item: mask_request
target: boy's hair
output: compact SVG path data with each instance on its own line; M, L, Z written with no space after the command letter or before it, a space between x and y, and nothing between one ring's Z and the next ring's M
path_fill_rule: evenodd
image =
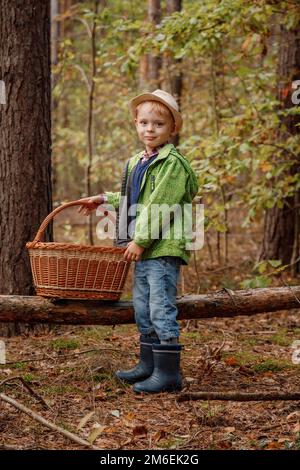
M171 118L175 126L174 116L173 118L173 116L169 109L163 104L159 102L150 100L148 101L144 101L138 105L137 104L135 116L137 118L139 109L143 104L147 103L151 105L151 110L155 111L161 115L161 116Z

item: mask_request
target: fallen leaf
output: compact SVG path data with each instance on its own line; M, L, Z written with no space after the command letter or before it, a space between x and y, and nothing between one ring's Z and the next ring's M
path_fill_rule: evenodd
M233 356L229 357L225 359L225 364L229 366L232 366L233 367L238 365L238 363L237 359Z
M88 441L92 444L103 431L106 428L103 426L99 425L99 426L92 430L89 436L88 437Z
M185 377L185 381L188 383L192 383L192 382L196 381L196 379L191 377Z
M122 448L127 445L135 445L134 438L130 438L130 439L125 440L127 441L122 442L121 447Z
M135 414L131 412L130 412L128 413L124 416L125 421L126 420L129 421L133 421L135 418Z
M77 428L78 430L82 429L94 414L95 412L93 411L91 412L90 412L81 419Z
M271 371L266 371L268 372L265 372L261 375L264 377L271 377L275 374Z
M99 391L95 397L95 401L103 401L107 400L107 393L106 393L102 391L100 393Z
M224 441L226 440L217 442L217 448L222 449L230 449L232 447L232 443L229 441Z
M282 447L281 443L280 443L277 441L272 441L270 442L269 442L266 448L269 449L280 449Z
M300 424L299 420L295 426L294 425L293 432L295 433L299 433L300 431Z
M252 38L252 35L249 35L248 33L248 35L244 41L243 42L241 48L243 52L246 52L248 48Z
M271 164L268 162L264 162L260 164L260 167L263 172L267 172L271 170L273 168Z
M279 438L278 441L280 443L292 442L287 438L285 437L281 438Z
M119 428L118 428L114 426L115 427L112 427L106 428L105 432L107 433L105 434L113 434L117 432L119 432Z
M110 413L111 415L115 417L120 418L120 411L118 410L112 410Z
M104 340L107 341L111 342L116 341L120 339L118 336L113 336L109 337L105 337Z
M135 416L132 412L129 413L123 417L122 422L122 424L128 427L132 428L136 425L134 424Z
M295 418L296 418L300 417L300 411L295 411L291 413L286 417L287 422L288 421L289 421Z
M160 440L165 438L166 436L166 432L164 430L160 430L158 431L154 434L153 439L154 442L158 442Z
M146 437L148 432L146 427L144 425L140 425L133 428L133 436L136 437L140 438L141 437Z
M225 429L224 427L224 432L229 433L233 433L235 431L235 427L226 427Z

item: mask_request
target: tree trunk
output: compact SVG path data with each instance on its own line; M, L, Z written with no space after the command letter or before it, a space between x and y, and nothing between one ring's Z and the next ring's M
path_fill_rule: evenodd
M167 76L167 80L164 80L162 87L166 91L170 92L176 99L180 109L183 83L183 78L182 73L180 69L181 64L181 60L175 60L168 56L165 56L163 61L165 70L168 71ZM166 2L167 16L173 15L172 14L177 11L181 11L181 0L167 0ZM179 144L179 136L178 134L170 139L175 146Z
M52 209L51 199L51 138L50 101L50 1L40 0L2 0L0 15L0 42L1 46L0 67L0 76L5 82L7 93L6 105L0 105L0 274L0 293L6 294L32 295L34 291L28 254L25 248L25 243L32 240L41 222ZM28 330L24 325L0 325L0 335L4 336L18 334ZM52 226L46 233L45 241L52 241Z
M49 299L38 296L14 296L0 295L0 321L10 322L17 321L41 323L45 322L61 324L109 325L134 323L134 314L132 302L126 301L101 301ZM227 289L205 295L187 295L177 300L177 305L179 313L178 319L198 319L220 317L250 316L261 313L299 308L300 287L296 286L277 288L262 288L243 290L233 292Z
M294 196L284 199L284 206L280 208L276 206L266 211L264 225L264 236L260 255L260 259L276 259L281 260L284 265L296 261L299 257L299 191ZM300 79L300 23L297 28L289 31L281 25L280 34L278 74L278 98L280 102L280 110L288 109L294 106L292 102L291 96L293 92L292 85L292 81ZM277 137L279 142L284 142L289 136L299 133L299 127L296 126L300 121L299 115L291 116L282 117ZM291 174L299 173L300 166L298 162L291 168ZM299 271L299 262L294 265L295 273Z
M178 102L179 106L180 106L182 90L182 83L183 79L182 72L178 70L178 66L180 66L181 62L180 60L173 60L171 64L171 73L169 86L170 88L170 93L174 95ZM173 13L181 11L181 4L182 4L181 0L166 0L167 14L172 15Z
M61 28L60 22L56 19L60 12L59 9L59 0L50 0L51 4L51 65L56 66L58 62L59 47ZM53 90L54 90L58 80L58 76L53 73L51 75L51 90L52 94L51 107L52 117L55 116L56 111L59 103L59 99L53 97ZM53 192L55 195L55 190L57 182L57 175L56 166L54 163L52 170L52 180ZM55 129L55 125L52 118L52 125Z
M148 54L141 58L140 65L140 89L142 90L150 87L152 92L152 89L158 88L160 85L160 77L161 59L159 56L155 56ZM160 23L161 19L161 4L160 0L148 0L148 21L153 24L153 27Z

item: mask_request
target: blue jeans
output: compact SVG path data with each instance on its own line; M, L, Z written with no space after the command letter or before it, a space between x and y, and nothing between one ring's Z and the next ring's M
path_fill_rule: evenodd
M141 334L149 334L155 331L160 340L165 340L179 337L179 325L176 319L178 312L176 305L177 284L180 271L181 259L178 257L165 256L156 258L135 262L133 296L133 303L135 314L135 320Z

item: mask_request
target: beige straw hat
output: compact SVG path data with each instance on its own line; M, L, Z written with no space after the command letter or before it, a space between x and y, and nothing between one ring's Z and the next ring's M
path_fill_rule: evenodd
M136 107L141 103L147 101L156 101L161 103L165 105L169 109L173 116L175 123L177 132L179 132L182 126L182 118L179 109L178 105L175 99L172 95L165 91L160 89L158 89L151 93L147 92L139 95L134 98L130 101L130 106L132 114L135 119L136 115Z

